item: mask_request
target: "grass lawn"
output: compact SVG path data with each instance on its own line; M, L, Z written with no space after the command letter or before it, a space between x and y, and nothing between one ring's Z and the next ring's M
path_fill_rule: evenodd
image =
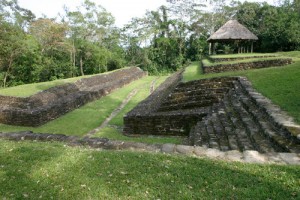
M23 97L28 97L37 93L55 86L62 85L68 83L73 83L78 80L82 78L87 78L92 76L94 75L85 75L87 76L83 76L66 79L61 79L47 82L43 82L30 84L21 85L13 87L5 88L1 88L0 91L0 95L8 96Z
M156 86L165 80L167 78L165 77L148 76L131 83L124 87L115 91L108 95L96 101L87 104L62 116L39 127L25 127L0 124L0 132L8 132L28 130L39 133L51 133L71 135L83 136L100 125L111 113L115 109L119 106L132 90L137 89L139 91L128 104L114 120L113 118L112 124L123 126L123 115L149 95L150 85L153 80L157 79ZM149 143L163 143L167 142L172 143L180 143L179 138L153 138L145 137L135 138L123 136L121 133L113 128L108 128L96 134L97 136L112 139L138 141Z
M299 166L256 165L252 164L232 163L172 155L130 152L124 151L99 151L65 146L59 143L15 142L0 140L0 199L114 199L243 199L300 199L300 170Z
M182 139L183 138L177 137L164 137L148 136L132 137L128 137L120 134L120 131L115 127L119 127L123 126L123 116L132 109L141 101L145 99L149 94L150 84L148 83L138 88L138 92L137 93L129 102L120 113L109 122L110 126L105 128L98 132L93 136L98 137L104 137L112 139L127 141L143 142L150 143L171 143L180 144ZM155 88L157 88L161 83L165 81L166 77L164 76L162 77L158 77L153 79L155 82Z
M197 62L194 63L187 68L184 74L184 81L223 76L246 76L252 83L254 87L261 93L272 100L275 104L279 105L282 109L288 112L294 118L297 123L300 123L300 94L299 90L300 84L300 61L296 61L295 63L282 67L276 67L260 69L256 69L244 71L240 71L228 72L212 74L202 74L200 64ZM299 59L292 53L285 53L284 55L291 57L293 54L295 59L294 60ZM296 55L300 57L300 51Z

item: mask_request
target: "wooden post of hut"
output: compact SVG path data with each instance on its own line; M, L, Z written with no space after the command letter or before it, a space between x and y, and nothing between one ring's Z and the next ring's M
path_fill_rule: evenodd
M256 35L255 35L244 26L240 24L237 20L230 20L227 22L219 29L209 37L207 41L211 44L209 52L210 55L214 53L214 46L213 44L217 42L232 42L237 41L238 43L238 53L246 52L247 51L248 53L248 46L247 49L241 45L244 43L242 42L251 41L251 53L253 53L253 42L259 39Z

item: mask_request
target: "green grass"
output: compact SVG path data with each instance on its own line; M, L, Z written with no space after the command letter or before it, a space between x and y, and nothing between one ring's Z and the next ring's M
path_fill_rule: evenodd
M0 129L2 132L6 132L22 130L31 130L35 132L48 133L60 133L70 135L76 135L81 136L85 134L89 131L99 126L110 114L116 107L118 107L131 91L141 85L150 84L155 77L148 76L133 82L130 84L122 88L117 90L106 96L96 101L87 104L62 116L39 127L28 127L30 128L0 124Z
M294 118L297 123L300 123L300 94L299 90L300 84L300 62L296 62L290 65L282 67L274 67L268 68L243 71L227 72L214 74L202 74L199 63L195 62L187 68L184 74L184 81L223 76L246 76L252 83L254 87L261 93L272 100L272 102L280 106L284 110L288 112Z
M287 52L277 52L276 54L280 56L284 56L291 57L300 58L300 51L291 51Z
M121 151L99 151L65 146L59 143L15 142L0 140L0 199L84 199L181 199L300 199L300 170L299 166L284 166L231 163L188 157L169 155Z
M77 77L66 79L57 80L53 81L36 83L31 84L21 85L13 87L5 88L0 89L0 95L10 96L23 97L27 97L37 93L55 86L62 85L68 83L72 83L82 78L86 78L91 76L80 76L82 77Z
M5 88L0 88L0 95L8 96L23 97L28 97L37 93L55 86L62 85L68 83L73 83L78 80L83 78L87 78L93 76L98 75L100 74L96 74L94 75L90 75L75 77L74 78L62 79L52 81L44 82L29 84L21 85L13 87ZM100 73L103 74L110 73L112 72L107 72L105 73Z
M163 144L168 143L177 144L181 144L183 139L182 137L174 137L154 136L133 136L129 137L121 134L120 131L113 127L105 127L104 129L94 135L94 137L108 138L114 140L129 141L136 142L140 142L152 144Z
M115 127L122 127L123 125L123 116L132 109L140 102L146 98L150 93L150 84L152 84L148 82L143 84L142 84L137 88L138 90L137 94L135 95L121 111L118 115L113 118L109 123L110 126L105 128L94 135L96 137L101 137L118 140L129 141L139 142L150 143L171 143L180 144L182 140L182 138L178 137L160 137L148 136L130 137L122 135L118 129ZM155 88L156 88L163 82L164 82L167 77L163 76L164 77L153 77L152 81L156 80Z
M149 94L150 85L152 81L158 78L156 86L163 82L167 77L163 77L147 76L132 83L122 88L117 90L106 96L96 101L87 104L41 126L37 127L29 127L15 126L0 124L0 132L29 131L29 130L38 133L50 133L83 136L103 123L106 118L110 116L111 112L119 106L132 90L137 89L139 91L136 96L134 96L124 109L112 120L110 124L121 126L123 125L123 115L133 108L141 101L146 98ZM164 143L164 141L171 143L179 143L182 141L178 138L171 138L165 137L156 138L142 137L138 138L126 137L120 131L114 130L110 130L113 128L107 128L96 134L98 137L106 137L110 139L137 141L148 143Z
M128 112L133 109L136 105L150 95L150 85L148 82L147 84L143 86L138 88L138 93L134 96L133 97L120 113L114 118L111 120L109 124L111 125L122 126L123 124L123 116ZM167 76L162 76L154 79L152 80L156 80L155 83L155 88L156 88L162 83L166 80Z

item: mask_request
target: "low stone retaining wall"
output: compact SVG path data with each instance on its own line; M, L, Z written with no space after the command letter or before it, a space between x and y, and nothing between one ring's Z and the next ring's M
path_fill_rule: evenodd
M196 126L192 128L189 135L190 145L202 146L217 149L224 151L236 150L241 151L255 150L262 153L279 152L285 152L300 153L300 137L291 132L290 127L297 128L298 126L294 123L292 118L287 116L278 106L273 105L271 101L254 90L250 82L244 77L239 77L233 82L233 86L219 103L212 106L210 112L202 120L197 122Z
M180 71L175 73L175 74L171 76L162 84L147 98L141 102L132 110L125 115L123 119L124 121L124 128L123 130L124 134L132 134L136 133L141 134L149 134L158 135L174 133L175 129L171 132L172 126L168 119L173 119L179 122L181 118L179 117L183 114L177 112L166 116L163 114L156 113L163 101L170 93L176 86L182 78L182 71ZM175 130L179 130L178 126ZM161 125L164 124L164 126Z
M202 62L202 67L203 73L219 73L229 71L234 71L243 70L254 69L265 68L269 67L282 66L287 65L292 63L292 59L275 59L271 60L266 60L260 61L246 62L230 64L218 64L211 66L205 66Z
M228 61L243 60L257 58L266 58L277 57L273 55L268 55L270 56L251 56L239 57L223 58L218 58L210 57L209 59L213 61L214 62L223 62Z
M215 149L196 146L192 146L169 144L150 144L111 140L104 138L80 138L76 136L68 136L61 134L44 134L28 132L19 132L17 133L0 133L0 139L4 139L16 141L30 140L31 141L41 141L45 142L54 141L63 142L71 146L83 146L92 148L96 149L115 150L127 150L143 152L161 153L170 154L174 154L190 156L201 158L208 158L217 160L230 161L249 163L270 164L281 164L300 165L300 154L292 153L268 153L262 154L256 151L248 151L240 152L235 150L224 152Z
M39 126L64 114L110 93L112 91L146 75L140 68L133 67L115 71L107 74L98 75L88 78L84 78L73 83L70 83L54 87L25 98L18 97L0 96L0 123L23 126Z
M283 114L278 107L272 105L270 101L255 91L248 80L243 77L221 77L215 78L192 81L184 83L174 83L175 87L167 87L169 90L161 90L158 94L159 103L155 102L155 96L151 96L139 105L124 117L124 134L151 135L175 135L188 136L188 143L193 146L199 146L216 149L225 152L235 150L242 152L247 151L257 151L261 153L282 152L300 153L300 137L291 133L290 127L297 129L296 124L292 123L292 119ZM156 105L149 109L153 103ZM142 111L144 106L145 112ZM153 98L154 102L150 102Z

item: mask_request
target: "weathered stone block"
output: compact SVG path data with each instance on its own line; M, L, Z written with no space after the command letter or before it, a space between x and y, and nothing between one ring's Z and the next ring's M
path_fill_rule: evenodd
M258 151L248 150L243 152L243 157L245 162L254 163L264 163L268 160L267 159L264 155L259 153Z
M285 162L288 164L296 165L300 165L300 158L298 153L298 155L295 153L279 153L280 158Z
M175 149L176 145L174 144L163 144L161 148L161 152L166 153L173 153Z
M176 145L176 149L175 149L177 153L183 154L186 155L193 155L194 151L194 147L193 146L181 145Z

